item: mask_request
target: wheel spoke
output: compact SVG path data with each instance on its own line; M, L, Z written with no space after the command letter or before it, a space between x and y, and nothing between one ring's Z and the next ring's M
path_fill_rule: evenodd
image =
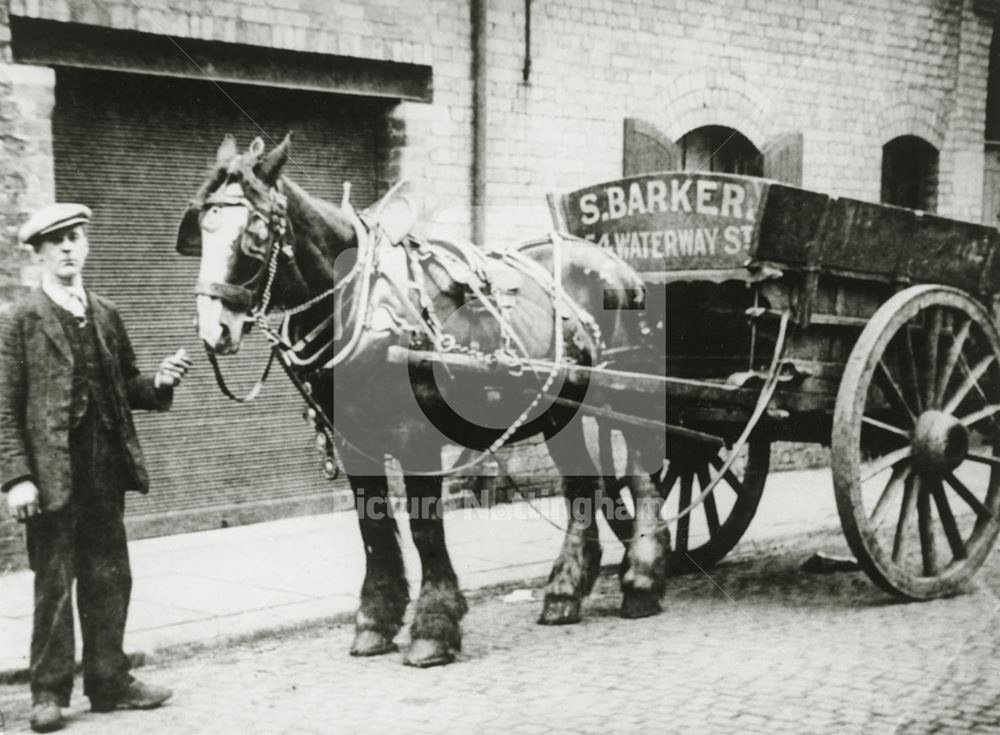
M606 479L606 485L617 484L618 473L614 465L614 461L610 429L599 427L598 436L598 456L601 469ZM618 489L620 494L620 486Z
M910 474L906 478L904 485L904 495L899 517L897 523L893 544L892 561L898 565L903 555L906 538L905 530L909 520L916 508L916 493L914 485L914 475Z
M714 537L719 533L720 525L719 516L714 495L708 495L704 501L706 520L710 537Z
M903 429L867 416L862 419L863 423L906 438L910 439L910 432Z
M983 455L973 452L969 452L965 457L970 461L991 466L996 468L1000 468L1000 457L992 455Z
M912 466L908 464L896 466L893 470L892 475L885 488L880 496L872 513L869 522L874 531L880 528L893 504L899 497L912 470Z
M660 496L665 502L672 489L675 485L680 474L676 467L675 460L670 460L665 476L660 484Z
M973 509L978 516L989 519L994 516L954 474L949 474L944 477L945 481L949 484L968 506Z
M887 469L894 467L912 455L912 447L907 446L888 453L880 457L870 465L865 473L861 478L862 483L866 482Z
M918 414L922 412L924 408L922 391L917 369L918 363L918 357L913 342L913 331L908 327L904 327L906 350L908 359L904 360L907 370L909 382L913 396L913 402L917 409Z
M706 520L710 536L713 537L719 532L720 524L718 510L713 489L713 493L706 496L703 504L705 512ZM698 473L698 479L702 491L706 489L711 481L707 463L699 466Z
M974 385L975 391L984 406L988 406L991 402L984 391L983 384L990 385L988 376L986 376L983 381L975 381ZM969 375L970 371L964 355L959 361L959 366L964 372L964 374ZM1000 361L994 361L993 366L1000 364ZM989 370L991 374L995 370Z
M959 419L962 424L966 427L970 427L984 419L994 415L1000 411L1000 404L990 404L982 409Z
M737 496L741 496L745 493L746 489L741 480L729 469L724 473L723 478L726 482L733 490ZM718 471L724 464L723 460L716 455L710 461L713 467Z
M969 373L966 379L958 390L948 401L944 406L942 410L948 413L954 413L958 406L973 387L977 385L979 379L985 373L988 368L996 362L996 355L989 355L981 360Z
M681 488L679 500L678 513L683 513L691 505L692 494L693 472L686 471L681 474ZM686 513L678 519L676 552L685 553L688 549L690 522L690 513Z
M924 405L931 409L937 408L936 397L936 386L939 357L939 344L942 327L943 311L939 308L934 308L927 334L927 363L926 367Z
M930 480L922 475L917 475L917 504L919 533L921 544L921 551L923 571L924 576L936 576L938 572L935 535L932 526L933 520L930 501L931 501L929 484Z
M912 422L916 422L916 415L910 407L905 398L901 388L892 376L885 364L880 360L875 371L875 378L886 397L889 402L898 413L909 416Z
M971 329L972 323L971 319L967 319L955 335L944 365L939 375L936 388L935 405L940 405L944 398L944 395L951 380L952 375L964 348L964 344L968 337Z
M957 560L966 559L968 555L966 548L940 479L935 479L931 487L934 500L937 507L939 516L954 559Z

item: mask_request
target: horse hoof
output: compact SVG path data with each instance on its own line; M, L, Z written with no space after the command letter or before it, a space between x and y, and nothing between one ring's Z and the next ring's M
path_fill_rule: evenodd
M396 651L397 647L391 639L376 631L370 630L362 630L357 632L355 639L350 650L350 655L358 657L367 657L380 655Z
M543 611L537 623L544 625L562 625L579 623L581 619L580 610L581 604L579 600L571 597L546 597L544 602Z
M453 662L455 657L453 653L446 644L439 640L433 639L414 639L404 658L405 665L421 668L426 668L448 664Z
M658 615L662 610L658 596L648 591L636 591L625 594L622 602L621 613L622 617L628 619L635 619Z

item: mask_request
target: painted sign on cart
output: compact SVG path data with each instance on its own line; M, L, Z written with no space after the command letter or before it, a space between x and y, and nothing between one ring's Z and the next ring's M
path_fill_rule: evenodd
M749 177L697 172L668 172L637 176L587 187L553 199L553 206L566 231L612 250L638 270L644 272L735 268L745 265L755 239L766 181Z

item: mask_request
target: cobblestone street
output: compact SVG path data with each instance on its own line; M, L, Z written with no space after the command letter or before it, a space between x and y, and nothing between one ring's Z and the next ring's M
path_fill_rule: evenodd
M1000 732L1000 628L997 624L1000 559L994 555L980 574L976 591L961 597L921 604L898 604L874 587L862 573L805 574L798 567L815 551L847 553L839 536L831 532L798 538L771 548L746 549L711 575L675 578L669 583L664 615L637 621L619 619L617 577L606 573L586 607L582 625L547 629L534 624L540 609L541 581L532 584L533 600L507 586L475 596L465 623L465 653L456 664L422 671L402 667L400 653L362 661L348 656L351 626L327 626L142 667L139 676L175 688L175 697L157 712L91 715L78 687L67 725L75 733L411 733L757 733ZM0 688L7 733L27 731L28 689L22 685Z

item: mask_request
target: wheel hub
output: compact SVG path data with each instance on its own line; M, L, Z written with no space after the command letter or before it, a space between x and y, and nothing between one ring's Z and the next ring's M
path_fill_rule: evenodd
M941 411L931 410L923 413L918 419L913 436L913 450L915 461L920 469L940 474L953 470L964 461L969 449L969 432L954 416Z

